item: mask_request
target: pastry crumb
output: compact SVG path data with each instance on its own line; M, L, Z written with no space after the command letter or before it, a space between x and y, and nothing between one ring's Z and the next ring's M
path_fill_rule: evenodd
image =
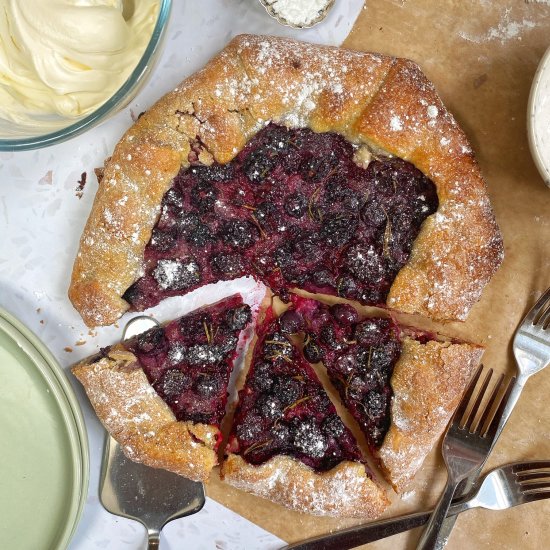
M82 172L80 180L77 181L78 186L77 184L75 195L80 199L82 198L87 179L87 174L86 172Z
M74 350L70 347L66 347L65 346L64 351L68 353L72 353L73 351Z

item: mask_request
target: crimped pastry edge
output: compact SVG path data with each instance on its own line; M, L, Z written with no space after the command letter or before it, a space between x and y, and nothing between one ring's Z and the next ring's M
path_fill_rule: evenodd
M317 473L301 462L287 456L276 456L259 466L250 465L241 456L230 453L223 462L220 475L224 481L237 488L270 500L291 509L312 514L342 517L355 517L370 519L380 516L389 505L389 500L380 486L367 475L364 464L345 460L327 472Z
M375 454L379 460L382 471L397 493L403 491L421 467L426 456L433 448L444 431L459 402L473 371L479 363L484 349L473 344L430 341L424 344L405 336L401 355L394 369L390 382L394 394L391 406L391 424L382 444Z
M98 417L106 429L121 446L124 453L129 459L157 468L162 468L196 481L207 481L212 469L217 463L216 442L220 432L217 427L198 423L177 421L171 410L150 385L143 370L137 366L137 357L119 344L110 349L105 356L85 360L72 367L72 372L82 384Z

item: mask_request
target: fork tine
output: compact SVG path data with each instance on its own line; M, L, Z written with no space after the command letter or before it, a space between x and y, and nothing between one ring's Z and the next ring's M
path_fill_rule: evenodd
M462 397L460 402L453 416L452 422L460 423L461 420L467 408L478 381L484 368L482 364L480 364L477 369L472 378L465 392Z
M526 315L521 324L530 323L535 324L535 320L539 315L541 311L545 309L545 307L550 300L550 287L544 293Z
M512 465L512 472L517 474L531 470L545 469L550 468L550 461L533 461L531 462L518 463Z
M478 411L492 376L494 370L489 369L486 374L485 378L478 392L478 394L470 412L463 426L469 430L467 431L473 432L474 422Z
M490 424L486 428L485 425L489 419L490 409L492 405L486 409L484 416L480 421L480 426L484 429L479 433L482 433L484 437L494 438L497 432L503 412L505 408L515 382L515 377L512 377L506 381L504 376L500 379L499 389L504 386L507 382L507 386L501 398L497 409ZM496 390L494 395L495 399L498 393Z
M520 486L520 489L522 493L523 494L527 493L528 494L533 491L543 491L550 490L550 482L542 482L538 483L526 484Z
M546 328L547 323L550 318L550 307L548 307L537 320L536 325L538 327Z
M540 480L548 478L550 479L550 471L542 471L534 472L530 471L528 472L524 472L517 475L517 481L520 483L528 482L534 480Z

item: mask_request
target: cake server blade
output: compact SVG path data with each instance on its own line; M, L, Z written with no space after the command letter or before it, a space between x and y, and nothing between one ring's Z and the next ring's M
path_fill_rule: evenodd
M148 534L148 549L153 550L158 549L160 532L163 526L170 521L196 513L204 506L205 498L203 484L168 471L149 467L129 460L124 454L118 443L107 433L105 444L100 485L100 500L107 511L116 515L139 521L146 527Z
M205 496L203 484L165 470L150 467L132 461L125 456L121 447L115 439L106 434L100 482L100 500L105 509L112 514L139 521L146 527L148 534L148 549L158 550L160 533L163 526L170 521L193 514L201 510L205 502ZM155 320L145 316L140 316L131 320L126 326L123 333L123 340L130 338L158 324Z

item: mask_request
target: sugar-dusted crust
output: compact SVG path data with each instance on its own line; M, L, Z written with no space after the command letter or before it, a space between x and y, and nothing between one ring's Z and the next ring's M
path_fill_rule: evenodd
M171 471L197 481L206 481L212 469L217 463L215 448L219 431L215 426L185 422L178 422L169 408L150 385L143 370L137 366L137 358L119 344L110 349L106 356L90 361L86 360L74 366L71 370L84 387L97 415L107 430L119 443L128 458L146 465Z
M213 159L224 164L231 160L258 130L270 120L293 127L309 127L317 132L335 131L354 143L390 153L412 162L436 184L440 203L438 211L426 220L412 250L409 263L399 272L386 301L391 308L444 320L464 319L503 258L502 240L489 203L485 186L468 141L419 67L410 60L308 44L280 38L245 35L237 37L201 70L158 101L126 133L107 162L103 178L80 243L69 292L71 300L89 326L112 324L128 307L121 294L141 275L143 252L159 214L161 198L182 166L187 167L191 156L208 163Z
M221 473L223 480L240 489L268 499L297 511L318 515L345 517L375 518L382 514L389 504L386 494L366 473L365 466L359 463L348 461L342 462L327 472L317 473L301 462L286 456L276 456L260 466L251 465L238 455L230 453L222 465Z
M391 407L391 425L377 454L384 474L396 491L401 492L416 473L427 455L432 449L443 432L459 402L470 376L480 360L483 349L475 345L463 343L455 344L433 341L423 344L408 337L403 340L402 354L395 367L391 380L391 384L394 394Z

